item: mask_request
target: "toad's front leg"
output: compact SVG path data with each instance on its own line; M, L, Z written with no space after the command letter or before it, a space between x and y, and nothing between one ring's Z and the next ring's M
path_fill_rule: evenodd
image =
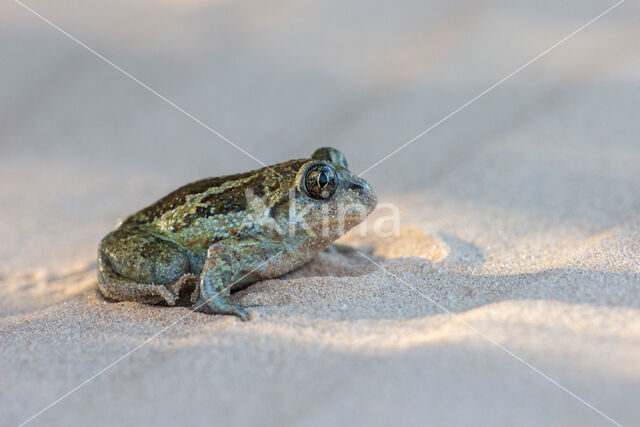
M275 247L256 241L238 241L231 238L214 244L208 249L206 261L201 273L199 287L199 295L193 309L211 314L231 314L248 321L249 316L244 306L232 303L230 299L231 290L249 285L260 279L263 272L268 270L268 263L275 259L280 255Z

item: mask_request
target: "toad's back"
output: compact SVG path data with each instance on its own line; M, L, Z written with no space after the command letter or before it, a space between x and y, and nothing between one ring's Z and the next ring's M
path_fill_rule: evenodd
M256 227L247 227L250 219L263 213L255 210L268 209L271 217L276 218L279 211L286 210L288 193L293 187L296 173L307 160L294 160L258 170L233 175L203 179L186 185L172 192L155 203L126 219L123 225L134 225L140 229L176 243L191 251L198 253L205 252L210 245L226 238L257 232ZM250 203L256 200L260 203Z

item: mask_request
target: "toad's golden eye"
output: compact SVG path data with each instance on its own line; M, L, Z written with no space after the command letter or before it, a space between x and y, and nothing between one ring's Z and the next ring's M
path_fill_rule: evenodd
M333 166L327 163L316 163L309 166L305 172L304 177L304 186L307 193L310 196L317 199L327 199L335 193L338 182L336 171Z

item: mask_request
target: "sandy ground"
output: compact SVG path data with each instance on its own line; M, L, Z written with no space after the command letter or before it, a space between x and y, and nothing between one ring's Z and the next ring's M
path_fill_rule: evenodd
M388 271L389 275L353 250L329 250L301 270L256 285L234 296L238 302L258 305L250 322L170 308L104 301L96 291L95 251L98 241L123 217L190 180L256 168L252 160L13 2L0 4L0 425L18 425L98 372L102 373L31 421L32 425L307 425L610 425L640 425L640 47L639 6L630 0L366 174L382 203L395 203L402 219L398 236L388 238L352 233L340 242L358 249ZM366 168L612 5L609 1L531 2L356 2L260 1L50 2L32 0L27 4L268 164L308 155L320 145L343 149L354 172Z

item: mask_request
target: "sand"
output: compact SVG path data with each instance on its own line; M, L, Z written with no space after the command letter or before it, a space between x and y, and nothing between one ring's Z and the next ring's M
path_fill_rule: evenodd
M378 192L381 208L371 216L366 236L355 230L303 269L255 285L233 296L237 302L257 305L249 322L176 308L106 302L96 290L95 253L97 244L119 219L191 180L257 168L257 163L12 2L0 6L0 322L0 425L18 425L72 390L76 390L29 422L33 425L427 425L634 425L640 424L640 188L638 6L628 1L363 176ZM613 4L609 2L415 2L363 4L338 2L172 2L28 3L42 14L267 164L307 155L323 144L342 149L354 171L362 171ZM396 205L401 218L397 235L386 237L373 234L375 219L390 214L386 204Z

